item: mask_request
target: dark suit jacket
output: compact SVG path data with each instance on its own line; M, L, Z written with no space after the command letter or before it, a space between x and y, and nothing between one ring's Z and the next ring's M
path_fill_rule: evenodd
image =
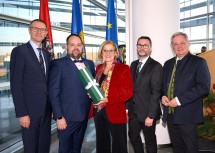
M134 110L136 113L139 121L144 122L146 117L149 117L155 119L159 119L161 114L160 101L161 92L162 86L162 65L150 57L148 59L142 68L137 78L136 77L136 71L139 60L133 61L130 66L133 83L133 90L134 94L133 99L135 102Z
M175 74L174 89L174 96L178 98L181 104L181 106L175 108L174 111L174 117L173 119L175 124L180 124L199 123L203 122L203 102L202 100L203 96L207 95L210 87L210 76L206 61L204 59L189 53L181 60L179 62L178 60ZM164 78L163 82L164 86L164 94L162 95L167 95L168 86L172 72L172 70L176 59L175 57L165 62L163 70L164 70ZM164 114L163 119L165 122L167 118L168 108L168 107L164 107Z
M108 95L108 101L106 105L106 112L108 120L112 123L116 124L120 124L127 123L126 111L126 107L125 102L132 97L132 83L129 66L127 65L116 62L111 78ZM97 73L102 66L102 64L101 64L96 67L96 71Z
M10 77L11 89L12 94L15 107L16 115L18 117L29 115L30 117L34 116L35 117L39 117L43 115L46 107L46 106L50 105L47 102L47 78L48 73L45 78L42 72L39 61L32 47L29 42L27 43L17 47L12 50L10 65L10 69L11 75ZM46 68L47 72L49 71L49 69L50 53L46 51L43 51L44 58L46 63Z
M52 61L50 70L49 81L49 94L50 100L52 107L54 118L58 118L64 116L67 122L68 121L82 121L87 118L89 111L91 100L87 94L87 90L85 88L82 84L77 75L78 69L74 63L69 56L66 56L66 57ZM89 69L93 76L94 78L95 74L95 69L94 64L91 60L83 59L85 66Z

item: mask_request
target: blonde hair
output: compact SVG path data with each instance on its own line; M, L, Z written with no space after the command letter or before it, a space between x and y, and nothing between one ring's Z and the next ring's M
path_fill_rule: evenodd
M110 44L114 47L114 50L116 54L115 59L119 57L119 53L118 49L116 45L113 41L109 40L107 40L103 42L100 46L98 53L98 57L99 59L103 59L102 54L103 49L105 45Z

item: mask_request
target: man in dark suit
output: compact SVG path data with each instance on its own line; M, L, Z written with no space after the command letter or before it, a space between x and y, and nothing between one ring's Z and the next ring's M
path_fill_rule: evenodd
M144 151L142 141L140 135L142 129L145 139L146 149L148 153L157 153L157 144L155 132L156 125L156 121L160 118L161 113L160 104L159 100L161 95L162 81L162 65L150 57L152 49L152 43L150 38L146 36L141 36L137 42L137 52L139 56L138 60L132 62L130 70L131 72L133 84L133 90L134 94L133 99L129 104L128 115L129 113L129 137L133 146L135 153L143 153Z
M87 125L88 119L89 110L91 102L91 100L89 97L85 88L82 84L77 75L78 69L86 66L90 71L94 78L95 72L94 63L89 60L81 58L82 52L82 47L83 47L81 39L78 35L72 34L67 37L66 44L67 52L67 56L63 58L55 60L53 62L50 69L49 88L49 94L54 116L55 117L58 130L59 142L59 153L80 153L83 140Z
M12 50L10 65L10 69L11 75L10 80L11 86L11 90L15 107L16 115L19 119L20 124L22 128L22 135L25 153L48 153L50 146L51 120L51 108L47 98L48 93L47 88L47 82L49 67L50 57L50 53L42 50L42 41L46 37L47 33L47 28L45 22L39 19L31 21L28 29L30 36L30 41L20 46L16 47Z
M173 34L171 38L171 44L172 48L176 55L176 57L169 59L171 60L166 61L163 68L164 72L164 77L163 81L164 89L164 93L162 97L162 103L164 106L164 110L163 121L167 123L170 137L173 148L174 153L198 153L197 125L197 124L203 122L203 102L202 100L203 96L207 95L210 87L210 76L206 61L204 59L189 53L189 43L188 36L184 33L178 32Z

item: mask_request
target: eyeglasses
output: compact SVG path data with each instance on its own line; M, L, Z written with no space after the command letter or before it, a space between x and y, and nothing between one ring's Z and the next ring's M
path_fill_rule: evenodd
M33 27L29 27L35 32L37 32L38 31L43 33L47 31L48 30L44 28L40 28L32 26Z
M112 53L110 54L114 53L115 50L103 50L103 53L107 54L108 53Z
M151 46L149 44L137 44L136 47L139 48L143 48L141 47L148 48Z

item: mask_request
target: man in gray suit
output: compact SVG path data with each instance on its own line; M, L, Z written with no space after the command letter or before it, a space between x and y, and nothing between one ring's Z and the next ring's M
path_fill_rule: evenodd
M130 102L128 107L129 123L129 137L133 146L135 153L143 153L144 151L142 141L140 135L140 131L142 130L144 134L145 139L146 149L148 153L157 153L157 144L155 132L156 124L156 120L160 119L161 112L159 99L160 99L162 83L162 65L150 57L152 49L152 44L151 39L147 36L141 36L137 42L137 52L139 56L139 59L132 62L130 71L132 76L133 86L133 90L134 94L133 98Z

